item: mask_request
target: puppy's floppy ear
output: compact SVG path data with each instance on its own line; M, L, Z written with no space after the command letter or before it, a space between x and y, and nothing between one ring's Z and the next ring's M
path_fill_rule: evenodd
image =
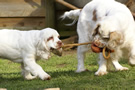
M38 52L43 51L45 51L43 52L49 51L49 50L44 40L39 40L38 44L37 45L37 51L40 51Z
M46 42L47 44L47 39L44 35L43 32L41 32L39 37L39 41L37 47L39 50L44 50L49 51L49 47L48 49Z
M36 55L41 58L44 59L48 59L50 56L50 51L47 47L46 43L45 43L44 39L40 39L42 40L39 40L36 48Z
M98 34L99 32L100 25L98 24L96 28L94 30L92 36L94 36Z

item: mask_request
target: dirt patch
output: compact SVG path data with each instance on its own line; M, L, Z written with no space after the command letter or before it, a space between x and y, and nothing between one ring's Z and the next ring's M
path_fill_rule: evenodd
M58 64L57 67L59 68L64 67L68 64L62 63L64 64Z
M64 51L63 49L63 56L66 55L76 54L77 53L77 49L73 49L73 50Z

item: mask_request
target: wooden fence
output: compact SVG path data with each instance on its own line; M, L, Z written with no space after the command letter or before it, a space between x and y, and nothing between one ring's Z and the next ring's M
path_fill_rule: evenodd
M11 28L27 30L30 29L40 29L45 27L45 4L44 0L0 0L0 28Z
M67 19L62 21L60 18L61 15L66 11L70 10L72 9L68 8L67 7L55 2L55 0L0 0L0 28L10 28L23 30L40 29L47 27L51 27L57 29L61 36L66 37L71 36L76 34L76 25L70 26L66 26L64 25L72 22L72 20ZM87 3L91 1L92 0L65 0L65 1L74 5L79 8L83 8L83 6ZM123 3L125 3L128 1L126 0L117 0ZM134 8L133 9L134 11Z

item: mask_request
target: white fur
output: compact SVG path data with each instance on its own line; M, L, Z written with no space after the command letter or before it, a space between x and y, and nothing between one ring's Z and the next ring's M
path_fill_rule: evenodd
M49 28L47 28L40 31L36 30L27 31L11 30L6 29L0 30L0 57L3 58L11 60L11 61L21 63L22 67L22 75L23 75L25 79L33 79L37 77L42 78L40 79L44 80L52 78L41 68L41 66L36 63L36 60L41 58L44 59L48 59L50 57L51 49L52 48L57 49L61 47L58 44L58 42L61 42L58 37L59 37L59 35L56 30ZM49 40L47 39L51 37L53 37L54 38Z
M111 32L117 31L120 32L123 36L123 43L119 45L115 48L115 52L111 54L111 58L108 61L104 59L101 53L99 55L100 60L99 63L99 68L95 75L103 75L107 74L107 65L110 60L116 69L117 70L128 70L128 68L122 66L118 63L118 59L121 57L123 57L123 49L127 49L128 52L125 53L129 53L129 63L133 65L135 65L135 23L132 15L129 9L124 5L114 0L94 0L87 4L86 4L84 8L80 11L78 10L80 13L77 26L77 30L79 38L79 43L82 43L92 41L94 38L93 34L98 25L100 25L100 27L98 29L99 32L103 39L104 38L109 38L110 31ZM78 63L77 72L81 72L85 70L84 63L85 56L85 52L89 50L90 48L90 46L84 45L80 46L79 46L77 51L78 57ZM93 20L93 14L94 14L96 13L96 20ZM73 11L68 15L72 16L71 14L73 13L74 15ZM66 14L64 14L64 17L66 17ZM76 17L78 17L78 14L76 14ZM96 12L94 13L93 13L95 9Z

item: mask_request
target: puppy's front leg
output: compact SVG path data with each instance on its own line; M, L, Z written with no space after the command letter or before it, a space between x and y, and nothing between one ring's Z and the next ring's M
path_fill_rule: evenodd
M24 69L31 72L34 76L38 76L40 79L45 80L50 80L51 78L51 76L46 73L42 68L41 66L36 63L34 59L29 58L25 58L27 59L24 59Z
M31 80L36 78L36 76L32 76L30 72L30 71L24 69L24 64L23 63L21 64L22 72L23 77L27 80Z

